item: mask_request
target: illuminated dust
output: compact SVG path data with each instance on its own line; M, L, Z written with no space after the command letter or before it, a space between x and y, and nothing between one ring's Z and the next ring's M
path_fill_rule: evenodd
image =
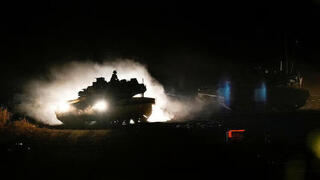
M118 59L114 61L102 63L100 64L89 61L85 62L73 62L53 67L48 73L48 79L35 79L25 85L24 93L18 96L21 102L18 107L18 111L25 113L30 117L45 124L52 125L58 125L62 123L55 116L55 111L62 111L68 108L67 102L78 97L78 91L91 85L95 78L100 77L105 77L108 81L111 77L113 70L117 70L119 79L124 79L128 80L132 78L137 78L138 82L146 84L147 90L144 95L146 97L151 97L156 99L156 103L153 106L153 110L151 115L148 120L150 122L162 122L170 120L178 116L180 117L187 116L190 112L195 111L196 108L190 106L185 102L181 100L171 100L165 93L164 87L154 78L149 73L146 66L132 60L122 59Z

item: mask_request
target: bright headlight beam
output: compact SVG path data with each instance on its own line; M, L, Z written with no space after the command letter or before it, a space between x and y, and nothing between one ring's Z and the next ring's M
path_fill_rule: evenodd
M64 103L59 103L57 107L57 111L62 113L66 112L70 110L70 104L66 102L62 102Z
M92 109L98 111L102 112L107 110L107 106L108 106L106 101L101 100L101 101L96 102L92 107Z

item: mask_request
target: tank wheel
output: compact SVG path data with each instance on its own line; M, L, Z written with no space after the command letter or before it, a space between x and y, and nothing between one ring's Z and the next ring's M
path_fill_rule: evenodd
M130 119L125 119L127 120L123 120L121 124L122 125L129 125L130 123Z
M147 122L147 118L146 118L143 116L138 116L140 117L136 117L134 118L129 120L128 123L131 124L132 123L131 120L132 120L134 124L138 124L145 123Z
M147 123L147 117L143 115L135 119L134 120L135 123Z
M114 120L110 122L110 125L113 127L118 127L122 125L123 121L124 120Z

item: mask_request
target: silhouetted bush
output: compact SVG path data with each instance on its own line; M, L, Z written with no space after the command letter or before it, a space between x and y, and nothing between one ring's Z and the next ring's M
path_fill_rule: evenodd
M0 107L0 127L2 128L8 124L10 120L11 116L11 113L5 108Z

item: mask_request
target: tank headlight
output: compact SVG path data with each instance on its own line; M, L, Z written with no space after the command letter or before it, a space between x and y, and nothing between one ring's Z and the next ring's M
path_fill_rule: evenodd
M65 102L58 104L57 109L58 112L63 113L68 112L70 109L71 108L69 103Z
M106 101L99 101L95 103L92 107L92 109L98 111L102 112L107 110L108 106L108 105Z

